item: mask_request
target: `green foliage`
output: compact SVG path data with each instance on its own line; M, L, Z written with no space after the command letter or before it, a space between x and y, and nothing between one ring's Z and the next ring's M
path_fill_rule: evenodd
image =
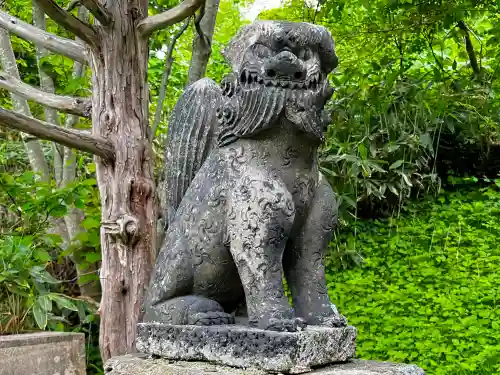
M79 314L82 323L88 323L90 304L77 298L67 296L68 288L74 280L62 280L56 277L58 268L66 262L64 257L83 247L88 252L79 255L87 257L88 261L94 263L100 258L94 255L99 255L99 221L89 215L82 224L86 231L81 238L75 238L69 245L60 235L52 233L50 229L56 219L64 217L73 207L84 208L93 201L95 181L89 180L61 189L36 181L35 176L31 171L20 174L0 173L0 226L2 233L0 240L0 301L0 332L17 332L36 328L43 329L50 327L54 329L69 325L68 317L73 311ZM64 272L61 277L67 276Z
M327 264L327 279L330 295L341 311L359 331L357 353L360 358L417 363L432 375L485 374L500 373L499 295L500 285L500 255L498 249L500 234L500 180L494 185L482 188L463 187L455 192L440 194L438 200L433 199L409 204L401 216L385 220L359 221L332 243L332 252ZM345 255L355 253L364 258L361 267L349 267Z
M341 217L345 220L352 214L356 216L388 216L397 211L404 200L419 194L440 189L440 180L452 171L458 174L484 174L494 178L497 172L500 131L498 73L500 52L499 3L494 1L475 1L465 0L450 2L435 1L351 0L320 2L321 6L308 8L302 0L290 0L281 8L268 11L259 16L263 19L282 19L313 22L326 26L335 38L341 65L330 78L336 90L330 109L333 118L321 156L322 171L330 180L341 199ZM468 47L472 48L479 65L476 72L472 65ZM466 35L470 40L470 46L464 43ZM460 26L461 22L466 25L467 33Z

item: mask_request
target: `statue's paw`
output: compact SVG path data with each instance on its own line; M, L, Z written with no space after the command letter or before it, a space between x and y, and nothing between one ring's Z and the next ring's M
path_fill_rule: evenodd
M235 323L235 319L233 315L223 312L214 311L212 312L202 312L196 313L188 317L188 324L193 325L203 326L218 325L233 324Z
M332 328L346 327L348 324L347 320L344 316L339 314L336 314L329 317L323 318L321 324L323 326L329 327Z
M270 318L264 328L266 330L285 332L295 332L304 329L306 325L305 321L301 318L284 319Z

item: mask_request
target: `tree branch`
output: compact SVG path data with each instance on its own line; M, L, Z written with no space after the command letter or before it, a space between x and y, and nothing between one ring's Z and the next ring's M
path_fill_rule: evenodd
M72 0L68 5L65 10L68 12L70 12L76 8L76 7L80 6L80 0Z
M165 69L163 75L161 84L155 113L155 117L151 133L151 140L153 140L155 136L157 128L161 120L161 116L163 108L163 104L166 96L166 92L168 81L171 71L173 63L173 52L176 44L178 40L182 35L188 27L190 22L190 18L186 19L184 24L181 28L172 38L170 45L169 45L165 59Z
M183 20L184 19L189 17L195 13L197 9L201 7L204 3L204 0L186 0L179 5L160 14L148 17L139 22L138 26L139 33L144 37L149 37L150 34L165 27L172 25Z
M41 9L58 24L74 34L88 44L94 47L97 40L97 34L93 27L79 19L60 7L52 0L36 0Z
M198 34L193 38L191 62L189 68L187 85L191 84L205 76L208 64L212 51L212 42L220 0L206 0L205 4L200 9L200 11L195 21L195 27Z
M91 100L85 98L81 98L57 95L46 91L39 90L9 75L4 72L0 71L0 87L16 94L26 99L35 101L43 105L57 110L63 112L89 118L91 115Z
M469 29L468 27L463 20L462 20L458 22L457 26L464 34L464 38L466 49L466 51L468 55L471 67L473 71L476 75L480 75L481 71L472 42L471 37L470 39Z
M61 127L44 122L6 109L0 108L0 125L27 133L41 139L53 141L69 147L81 150L99 156L108 160L113 160L115 153L112 144L102 137L94 135L81 131Z
M26 40L28 40L53 52L70 58L77 61L86 62L87 58L86 50L85 46L70 39L64 38L42 30L18 19L0 10L0 27L5 29L14 34Z
M98 20L100 24L104 26L108 26L112 21L111 15L104 6L95 0L80 0L81 5L82 5Z

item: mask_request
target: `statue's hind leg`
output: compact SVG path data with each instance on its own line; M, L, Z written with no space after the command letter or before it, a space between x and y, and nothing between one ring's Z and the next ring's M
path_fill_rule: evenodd
M281 181L264 176L258 171L248 171L248 178L243 178L235 187L232 193L229 205L231 210L228 219L228 228L231 241L230 250L239 273L246 297L249 324L263 329L283 331L295 331L303 322L296 317L284 293L282 278L282 259L284 248L294 220L295 212L292 196Z
M303 318L310 325L344 326L347 324L346 319L338 313L337 309L331 302L327 292L324 267L324 257L333 233L333 228L336 223L337 215L337 208L333 191L327 181L322 181L316 190L315 195L306 220L299 233L290 240L284 255L284 268L286 279L292 295L295 312L297 316Z
M234 323L234 317L224 311L223 307L217 302L202 296L191 295L193 288L193 272L192 257L187 245L175 229L167 234L166 240L160 251L149 289L146 297L143 320L145 322L155 322L168 324L217 325Z
M234 317L230 314L226 313L220 304L207 298L199 296L190 296L179 297L168 300L146 308L145 316L143 320L149 322L158 322L167 324L186 325L211 325L234 324Z

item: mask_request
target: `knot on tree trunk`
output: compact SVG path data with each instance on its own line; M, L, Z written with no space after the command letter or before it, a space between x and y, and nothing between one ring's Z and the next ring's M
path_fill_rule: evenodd
M103 221L102 226L106 233L111 236L116 240L120 240L123 244L131 246L137 241L139 232L139 220L136 218L127 214L123 214L115 220Z

